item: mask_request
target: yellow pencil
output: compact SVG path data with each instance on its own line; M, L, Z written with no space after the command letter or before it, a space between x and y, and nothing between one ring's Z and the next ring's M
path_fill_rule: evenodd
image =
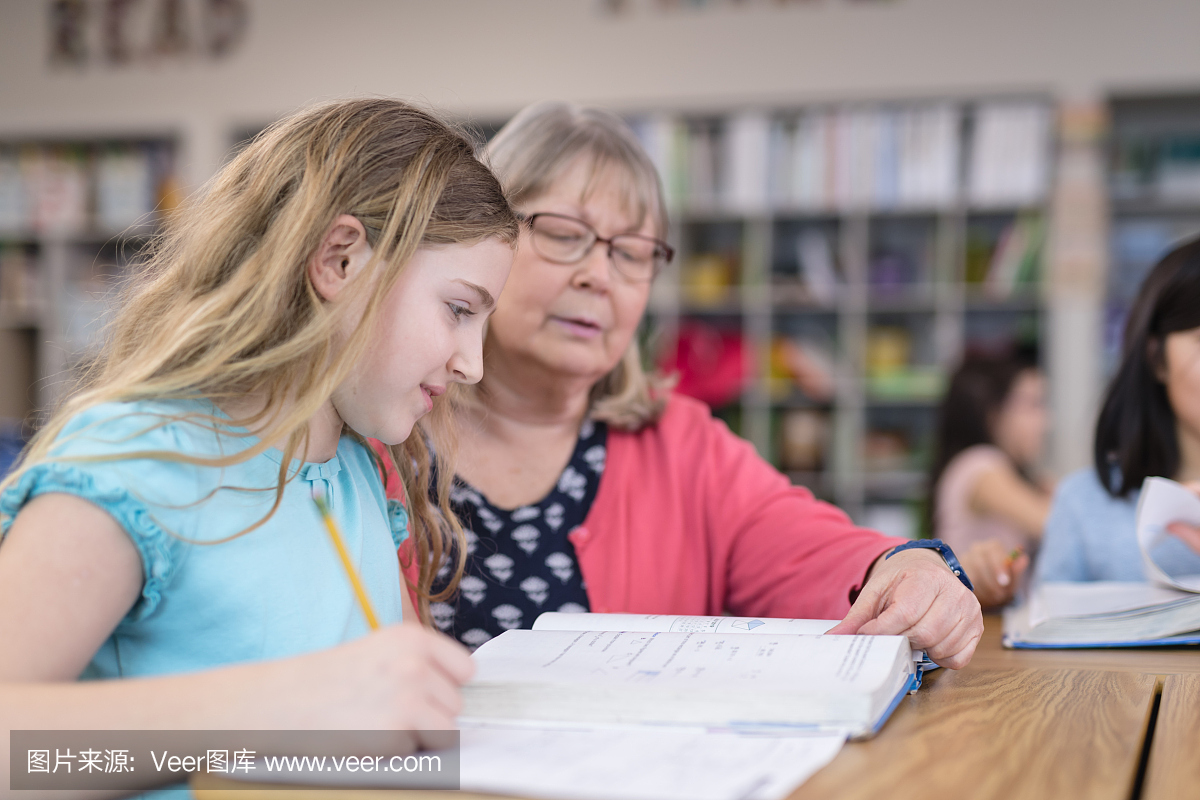
M376 630L380 627L367 594L355 567L351 561L335 522L323 497L314 488L313 499L322 517L330 537L339 556L345 571L357 598L370 630Z

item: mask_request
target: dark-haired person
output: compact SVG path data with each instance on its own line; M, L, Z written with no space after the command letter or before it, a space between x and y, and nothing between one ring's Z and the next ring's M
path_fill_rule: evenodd
M1142 285L1127 322L1121 363L1108 388L1098 420L1094 445L1094 466L1065 478L1055 494L1036 571L1038 579L1054 581L1144 581L1145 577L1135 532L1135 512L1141 485L1147 476L1163 476L1183 482L1200 481L1200 238L1172 250L1152 270ZM1171 539L1156 553L1159 564L1169 571L1200 573L1200 557L1180 539ZM1187 531L1172 526L1173 532L1186 537Z
M1039 541L1050 506L1050 490L1032 477L1041 457L1047 424L1044 376L1033 364L1009 357L970 357L955 371L939 411L936 454L930 477L931 508L934 534L955 549L974 584L982 606L997 606L1008 602Z

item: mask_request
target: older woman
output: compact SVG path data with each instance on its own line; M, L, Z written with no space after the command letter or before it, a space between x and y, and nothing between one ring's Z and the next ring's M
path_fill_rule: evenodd
M854 526L842 512L792 485L694 400L671 394L643 371L634 335L647 306L651 281L671 256L658 175L629 128L612 113L560 104L539 104L520 112L490 143L487 153L525 224L512 274L490 321L485 348L485 377L466 405L454 502L469 539L466 571L454 596L429 608L437 625L472 647L508 628L528 627L545 610L846 618L833 632L906 635L944 666L959 668L969 661L983 628L978 602L936 550L908 549L887 558L900 541Z

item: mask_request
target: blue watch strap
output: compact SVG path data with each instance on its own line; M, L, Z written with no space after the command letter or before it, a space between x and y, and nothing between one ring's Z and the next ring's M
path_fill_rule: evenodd
M966 572L950 547L939 539L920 539L907 542L896 547L886 556L885 560L899 552L909 549L931 549L937 551L944 560L951 571L967 589L973 591L974 587Z

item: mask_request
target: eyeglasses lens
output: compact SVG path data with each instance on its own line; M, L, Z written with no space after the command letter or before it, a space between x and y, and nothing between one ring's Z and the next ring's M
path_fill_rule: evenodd
M575 263L583 259L597 240L596 234L582 222L562 217L540 215L534 218L532 225L533 242L537 252L549 260L565 264ZM620 273L633 280L650 280L669 259L662 245L650 238L634 235L618 235L611 239L611 255L614 265Z

